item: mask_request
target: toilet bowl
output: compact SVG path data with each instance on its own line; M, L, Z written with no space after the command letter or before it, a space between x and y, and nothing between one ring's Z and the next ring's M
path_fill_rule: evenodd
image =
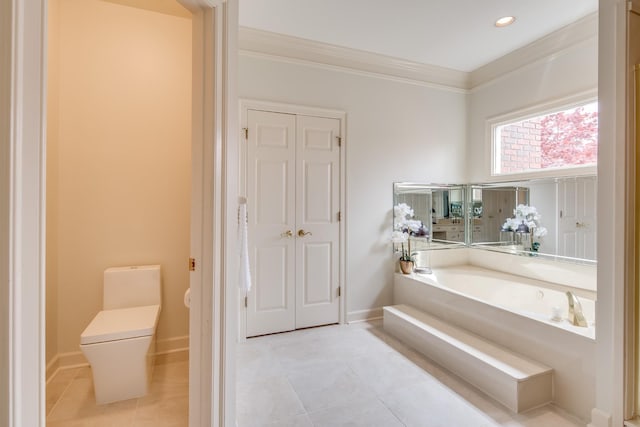
M92 368L96 403L103 404L144 396L147 392L151 377L155 347L155 334L161 306L161 282L159 265L109 268L104 273L104 295L103 310L99 312L81 334L80 347Z

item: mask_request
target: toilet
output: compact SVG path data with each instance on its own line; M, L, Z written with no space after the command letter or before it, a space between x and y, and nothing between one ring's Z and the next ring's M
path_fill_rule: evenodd
M80 347L92 368L96 403L103 404L144 396L148 390L155 351L155 333L161 307L161 277L159 265L108 268L104 272L103 291L104 295L103 310L99 312L81 334Z

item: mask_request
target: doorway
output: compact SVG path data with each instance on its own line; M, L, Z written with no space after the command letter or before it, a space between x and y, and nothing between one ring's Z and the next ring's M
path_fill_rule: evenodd
M101 1L49 0L48 78L47 251L47 365L52 378L47 390L47 421L52 423L76 421L66 418L70 413L83 414L85 423L112 411L111 416L122 417L123 413L98 407L91 398L91 372L78 347L79 335L102 307L102 271L108 267L134 265L161 264L162 307L155 334L157 355L148 396L162 392L164 382L173 382L172 395L174 406L170 414L163 414L150 402L145 414L139 401L133 419L158 417L186 424L188 415L189 312L181 301L190 281L186 261L190 255L192 56L192 14L174 1L154 10L144 9L129 1Z
M5 43L0 44L0 65L3 77L0 90L7 95L0 104L2 121L8 126L2 128L3 149L20 155L1 157L6 172L0 179L3 188L0 215L0 233L7 243L2 252L3 276L9 285L0 302L4 316L0 322L3 346L0 361L0 376L3 380L0 418L9 426L45 425L45 338L44 334L45 314L45 168L46 56L47 2L2 2L3 17L7 17L7 25L0 26ZM237 147L228 141L236 141L237 118L234 86L237 63L229 53L236 50L238 2L202 0L179 0L193 13L194 71L193 85L194 147L221 154L207 160L193 176L200 189L213 185L216 193L205 191L197 198L200 218L212 232L201 234L194 255L202 262L189 281L198 295L200 284L208 285L213 298L206 294L192 302L190 321L201 328L201 333L191 338L190 364L196 374L190 380L190 425L224 425L233 420L234 396L234 333L236 329L235 287L226 278L225 272L234 268L234 260L223 255L235 246L221 236L231 234L236 224L230 220L237 196L237 176L223 172L222 164L237 164ZM207 351L192 351L195 341Z
M344 165L343 142L345 118L343 113L245 101L242 110L245 131L243 171L248 216L249 254L253 286L245 296L246 333L242 335L248 337L340 322L343 317L343 228Z

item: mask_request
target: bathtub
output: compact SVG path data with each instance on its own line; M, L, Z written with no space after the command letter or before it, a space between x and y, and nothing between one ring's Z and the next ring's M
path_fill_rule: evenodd
M589 420L591 410L595 405L595 291L510 274L471 264L464 264L433 268L432 274L418 274L404 275L397 272L394 279L394 304L407 304L440 318L456 326L461 327L495 343L554 368L554 404L584 420ZM572 326L566 319L568 311L567 290L574 292L579 298L589 327ZM555 312L559 309L562 320L553 319Z
M444 289L452 293L503 309L522 316L557 327L565 329L574 333L595 339L595 302L596 292L588 290L556 284L509 274L470 265L463 265L434 269L432 274L414 274L415 279L426 284ZM588 322L589 327L579 327L570 324L568 320L568 300L565 291L571 291L579 298L585 317Z

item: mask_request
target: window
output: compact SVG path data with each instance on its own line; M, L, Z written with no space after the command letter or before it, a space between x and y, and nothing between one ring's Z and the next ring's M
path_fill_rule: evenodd
M496 123L492 125L493 175L539 172L548 169L562 169L597 165L598 133L598 120L597 101L591 101L545 114L519 118L515 121Z

